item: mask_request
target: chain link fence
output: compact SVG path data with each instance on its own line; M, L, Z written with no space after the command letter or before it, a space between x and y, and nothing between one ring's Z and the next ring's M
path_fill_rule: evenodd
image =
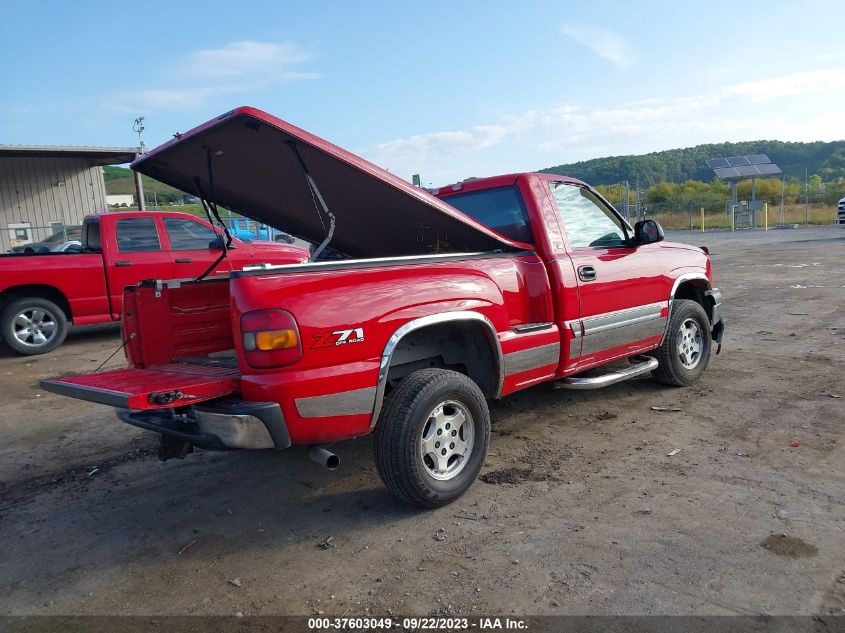
M616 209L632 223L644 219L655 219L667 230L685 230L694 231L743 229L785 226L822 225L835 224L837 216L836 206L825 202L815 201L811 198L810 202L787 204L781 206L779 202L754 210L749 210L747 201L741 201L732 212L727 200L716 202L707 199L682 202L635 203L627 204L625 199L619 200L608 199Z
M0 229L0 254L31 252L58 252L80 244L81 234L81 225L69 226L57 221L47 226L32 226L28 223L16 223Z

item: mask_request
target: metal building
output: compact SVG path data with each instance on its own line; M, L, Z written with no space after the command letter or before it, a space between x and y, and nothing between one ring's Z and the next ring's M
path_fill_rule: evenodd
M135 147L85 147L0 145L0 253L7 252L9 248L43 240L62 227L80 224L87 214L107 211L106 194L102 166L132 162L140 150ZM136 178L136 188L141 185ZM139 191L138 199L143 199Z

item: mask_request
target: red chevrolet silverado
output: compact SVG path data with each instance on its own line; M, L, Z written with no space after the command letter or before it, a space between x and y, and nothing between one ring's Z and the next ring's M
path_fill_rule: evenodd
M42 381L48 391L116 407L122 421L161 434L161 458L185 456L195 446L205 449L283 449L293 444L308 445L311 457L331 467L339 459L325 447L336 441L373 434L377 469L385 485L402 500L424 507L440 506L457 498L473 483L484 461L491 431L487 402L549 380L569 389L593 389L647 373L668 385L687 386L699 378L710 360L712 342L722 343L721 293L714 287L709 257L702 248L664 242L662 228L651 219L631 227L598 193L583 182L555 175L525 173L470 181L426 192L330 143L259 110L243 106L194 129L138 159L132 168L183 190L201 190L210 205L221 204L318 245L307 264L253 266L203 281L150 280L125 290L123 324L129 368Z
M83 252L71 252L25 255L21 254L0 256L0 337L19 354L41 354L52 350L63 342L70 322L76 325L88 325L120 320L124 287L146 279L192 278L200 275L217 260L224 245L225 236L207 222L189 214L174 212L117 212L87 216L82 227ZM286 245L247 243L233 238L230 253L210 274L226 274L247 264L264 263L279 264L304 262L308 257L308 249Z

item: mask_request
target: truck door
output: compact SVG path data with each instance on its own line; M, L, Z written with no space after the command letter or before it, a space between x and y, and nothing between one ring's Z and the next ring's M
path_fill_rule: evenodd
M105 258L110 306L113 318L119 318L122 308L123 290L125 286L134 285L145 279L166 279L170 277L171 267L169 254L162 248L162 242L156 219L148 216L120 218L116 220L114 236L110 249L110 256Z
M163 222L170 246L170 258L173 268L173 278L180 279L197 277L207 270L221 254L220 248L211 248L210 244L218 238L218 234L207 224L197 219L172 217L164 217ZM229 259L224 259L211 274L218 272L228 272L232 269ZM238 245L233 241L233 246L237 249Z
M581 339L580 356L571 359L584 368L617 358L629 356L653 347L659 342L666 324L667 298L662 295L662 273L656 251L658 245L631 246L626 238L632 233L626 223L613 209L586 187L564 182L549 182L551 193L557 206L568 243L568 251L576 273L580 311L577 336Z

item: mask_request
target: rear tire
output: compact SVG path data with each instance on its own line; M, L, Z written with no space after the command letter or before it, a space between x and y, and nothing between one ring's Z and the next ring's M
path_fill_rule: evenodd
M0 313L0 334L8 346L18 353L24 355L36 355L50 352L63 342L67 334L68 324L63 310L52 301L39 297L28 297L15 300L6 305Z
M485 460L490 434L490 418L486 401L479 387L465 375L445 369L424 369L408 375L388 397L379 419L374 436L374 453L379 476L390 491L404 502L426 508L433 508L445 505L460 497L474 482Z
M673 302L669 324L665 338L655 355L659 363L658 368L652 373L655 379L664 384L676 386L688 386L698 380L705 370L709 361L711 350L711 328L709 318L701 305L694 300L681 299Z

